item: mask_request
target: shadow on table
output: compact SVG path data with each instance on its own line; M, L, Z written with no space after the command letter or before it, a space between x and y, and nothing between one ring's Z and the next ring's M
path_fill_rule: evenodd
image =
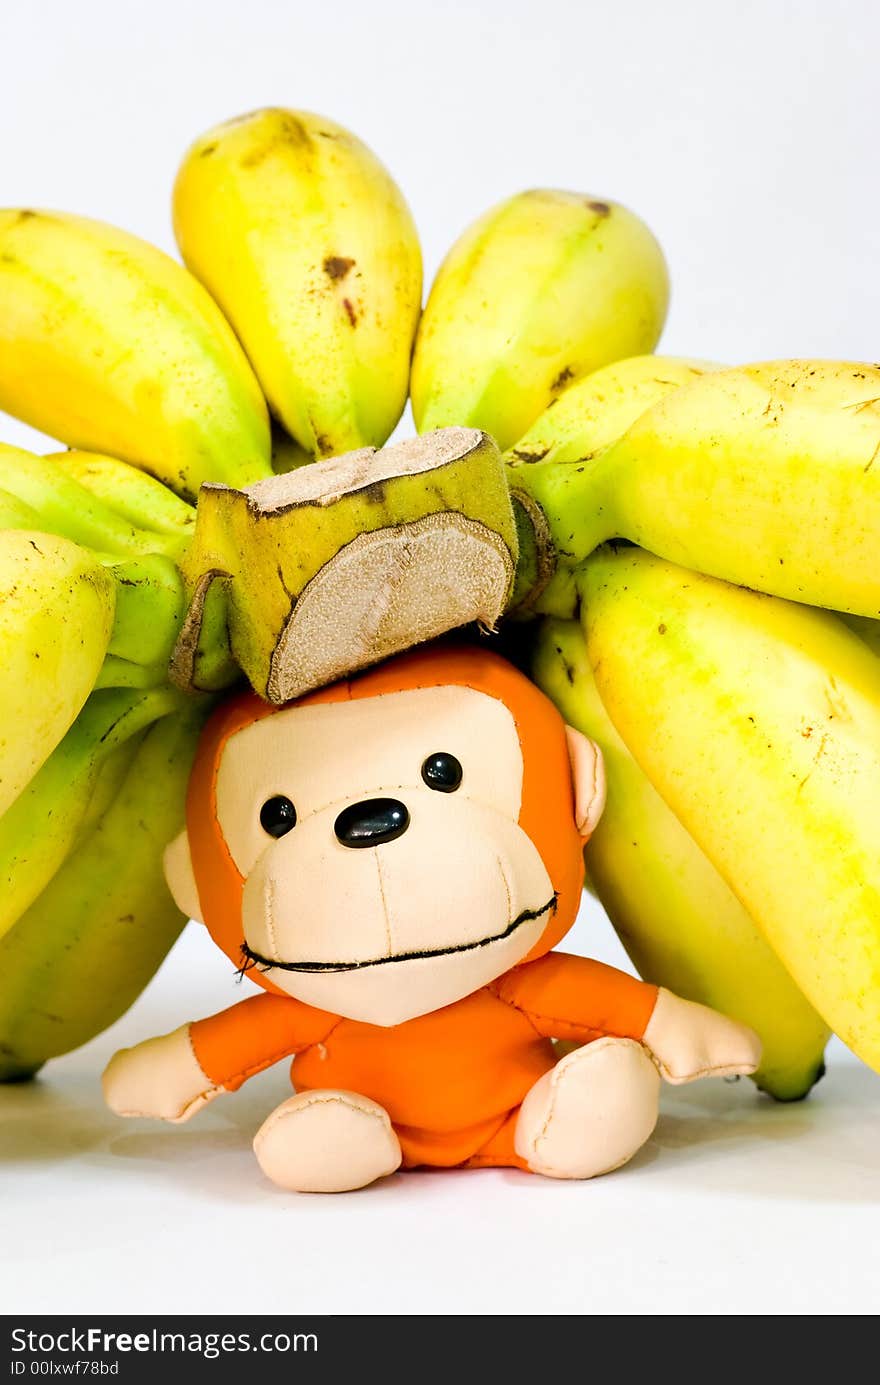
M664 1090L659 1124L650 1142L616 1177L652 1178L662 1170L664 1196L677 1181L692 1189L771 1198L875 1204L880 1201L880 1080L856 1062L837 1065L808 1101L777 1105L743 1080L735 1086L717 1081ZM105 1166L108 1177L170 1180L189 1195L248 1205L280 1196L264 1179L251 1152L251 1139L271 1109L290 1094L284 1074L266 1073L234 1096L218 1101L185 1126L168 1126L139 1119L123 1122L102 1107L97 1083L77 1073L61 1083L49 1079L0 1088L0 1170L24 1163L62 1164L72 1159ZM529 1186L532 1194L555 1195L565 1185L506 1170L460 1173L465 1178L494 1178ZM426 1182L440 1176L425 1172ZM395 1179L379 1187L393 1188Z

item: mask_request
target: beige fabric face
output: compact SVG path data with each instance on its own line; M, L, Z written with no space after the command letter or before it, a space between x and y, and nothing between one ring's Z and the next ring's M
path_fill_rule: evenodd
M492 980L527 954L548 919L523 922L514 933L491 944L525 910L540 909L552 899L553 887L536 847L515 822L466 798L425 790L405 797L412 817L409 828L399 839L373 849L353 850L340 845L333 831L337 806L313 815L262 854L244 887L244 937L251 948L262 956L284 962L377 963L354 971L329 973L268 972L274 984L308 1003L366 1022L391 1025L458 999ZM440 957L391 962L382 959L442 950L460 949Z
M344 971L300 972L271 968L268 974L275 985L303 1001L351 1018L387 1026L451 1003L481 987L523 958L543 931L548 914L520 923L509 936L502 936L523 911L544 910L554 890L536 847L517 824L522 792L522 757L513 716L501 702L468 688L444 687L395 694L357 702L290 709L245 729L230 741L218 778L218 814L234 860L246 878L243 902L244 938L259 956L285 963L328 963L351 967ZM344 806L373 797L397 797L408 809L411 824L399 838L374 848L350 849L338 841L333 825ZM463 766L463 783L453 794L431 790L421 779L421 765L438 750L454 754ZM258 820L263 801L282 792L297 806L297 826L276 842L263 831Z
M523 770L518 738L512 714L500 701L466 687L449 686L408 691L344 703L289 708L255 723L229 738L218 774L217 801L219 821L234 862L244 877L271 843L259 822L260 807L268 797L284 793L296 806L299 828L312 814L334 805L337 813L348 804L383 794L402 798L412 812L412 796L440 797L421 782L421 765L430 754L442 750L455 755L465 769L462 785L448 800L471 799L516 821L520 812Z

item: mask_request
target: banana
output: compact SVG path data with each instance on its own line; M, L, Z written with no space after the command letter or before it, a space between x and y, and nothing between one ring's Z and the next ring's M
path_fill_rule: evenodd
M829 1028L801 993L738 899L647 779L615 729L599 696L578 621L541 621L532 653L531 675L570 723L602 747L608 783L607 807L585 853L591 883L633 963L644 978L725 1013L756 1030L763 1043L762 1062L753 1078L759 1087L781 1101L803 1098L824 1071L823 1055Z
M173 204L175 229L184 262L221 305L250 358L273 413L310 456L325 457L387 440L406 402L411 350L421 303L421 255L412 216L396 184L372 152L347 130L322 116L284 109L265 109L220 125L199 138L185 156L176 181Z
M0 530L13 529L22 529L39 530L40 525L39 513L17 496L0 488Z
M510 612L519 617L530 614L573 614L576 608L576 568L556 562L563 552L557 529L558 555L542 509L533 502L534 493L540 493L544 505L551 510L555 488L565 484L568 466L581 472L601 450L617 440L652 404L716 366L696 360L644 355L613 362L566 387L504 456L518 523L519 559ZM541 486L544 477L549 477L550 486Z
M26 787L0 818L0 936L8 930L50 881L78 841L82 826L90 811L101 770L107 758L156 719L181 706L182 695L168 686L147 691L111 690L94 692L70 729Z
M316 458L286 433L280 425L274 424L272 432L272 464L275 474L283 474L313 462Z
M117 584L115 618L108 649L108 655L142 665L168 665L184 618L186 602L183 580L179 570L172 560L158 553L116 564L110 569Z
M162 852L182 826L188 773L208 704L204 698L164 716L141 737L115 793L76 850L14 927L0 941L0 965L5 980L0 992L0 1082L31 1077L47 1059L73 1049L112 1023L134 1000L154 972L186 921L173 902L162 875Z
M0 210L0 408L72 446L116 456L148 471L190 500L205 479L243 485L271 474L268 417L257 381L229 325L205 290L186 270L151 245L109 225L62 213L25 210Z
M634 548L604 548L584 566L581 583L588 648L601 698L620 734L653 784L740 900L806 996L833 1030L870 1065L880 1070L880 857L876 837L880 812L880 686L875 655L834 615L748 591L686 570Z
M849 628L853 630L872 651L875 655L880 656L880 621L858 616L844 615L842 618Z
M106 555L131 555L161 552L177 556L185 549L186 538L179 533L174 535L146 532L134 526L118 510L97 497L70 475L52 458L46 458L0 443L0 488L19 499L39 520L38 527L47 532L62 535L82 546ZM127 468L136 476L143 475L132 468Z
M64 538L35 531L0 531L0 662L3 672L0 682L0 815L4 814L67 732L88 697L107 651L114 619L115 589L112 577L92 555Z
M709 373L672 392L638 418L618 441L580 467L563 464L519 467L516 480L545 524L564 595L551 605L555 614L573 614L569 574L604 540L623 537L667 559L728 581L801 602L876 618L880 613L880 567L877 562L877 536L880 531L880 367L838 362L787 361ZM543 599L546 604L556 582L555 577Z
M137 530L155 540L159 535L178 540L174 545L152 547L148 551L161 551L176 556L192 536L195 523L195 509L158 480L135 467L111 457L75 450L51 454L49 460Z
M504 451L514 444L568 384L610 362L652 350L660 336L668 303L668 275L662 252L650 231L634 214L618 204L570 192L533 189L498 204L467 229L448 254L435 279L417 335L411 381L413 413L420 432L455 423L485 429Z
M585 462L619 438L645 411L674 390L721 366L695 359L642 355L616 361L567 386L504 456L514 471L524 465Z

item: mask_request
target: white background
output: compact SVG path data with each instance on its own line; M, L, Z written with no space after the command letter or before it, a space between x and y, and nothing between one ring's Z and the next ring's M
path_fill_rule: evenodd
M736 3L558 0L551 4L333 0L333 4L160 0L148 4L30 2L3 8L0 109L0 203L67 209L109 219L170 249L169 184L187 141L219 119L268 103L307 107L350 125L378 151L404 187L422 233L429 276L451 239L489 203L529 185L568 187L628 202L656 231L670 259L674 294L664 350L730 361L794 354L876 359L880 321L877 55L880 11L872 0L747 0ZM836 1046L828 1077L808 1103L778 1109L747 1085L704 1084L669 1094L655 1139L628 1170L583 1186L500 1172L403 1175L364 1193L329 1199L286 1196L266 1186L248 1150L251 1134L287 1089L283 1071L267 1075L180 1130L117 1122L99 1108L96 1074L113 1048L234 1000L228 968L193 928L135 1009L107 1037L47 1069L39 1084L0 1092L0 1302L7 1313L26 1311L713 1313L832 1313L877 1311L880 1290L880 1081ZM606 926L592 912L577 932L574 947L617 957ZM4 440L40 444L26 429L2 419Z

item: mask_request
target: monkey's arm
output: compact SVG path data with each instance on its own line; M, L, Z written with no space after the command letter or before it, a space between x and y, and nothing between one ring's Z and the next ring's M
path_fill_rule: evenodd
M761 1042L750 1029L707 1007L683 999L664 989L643 982L595 960L553 952L533 963L514 969L498 982L498 996L523 1012L542 1035L583 1044L605 1034L638 1040L649 1050L664 1078L675 1085L710 1075L730 1075L753 1072L760 1060Z
M176 1123L186 1121L211 1100L225 1092L234 1091L249 1078L283 1058L324 1040L339 1018L286 997L263 994L248 999L212 1017L186 1025L173 1032L116 1053L102 1077L105 1100L112 1110L121 1116L148 1116Z

